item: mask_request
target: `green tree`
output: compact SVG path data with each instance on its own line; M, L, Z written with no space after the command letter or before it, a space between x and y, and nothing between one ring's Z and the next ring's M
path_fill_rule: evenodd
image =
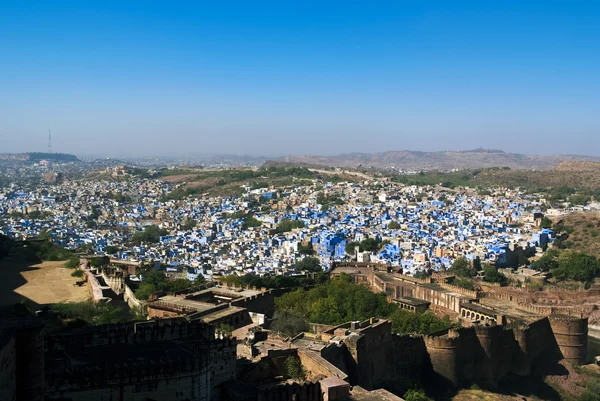
M68 268L75 269L73 268L78 268L80 265L80 261L79 257L72 257L65 263L65 267Z
M540 271L547 272L552 270L558 268L558 259L559 251L555 249L552 249L547 251L537 260L532 263L531 266L534 270Z
M403 396L404 400L407 401L433 401L432 399L427 396L425 392L421 389L409 389Z
M346 254L350 255L354 255L355 249L356 247L360 247L360 243L356 242L350 242L346 244L345 249Z
M279 222L279 223L276 231L280 233L288 232L294 229L298 228L302 228L305 226L303 220L298 220L284 219Z
M168 231L160 228L156 225L151 225L146 227L143 231L135 233L132 238L131 242L135 244L148 243L158 243L161 236L166 236L168 233Z
M300 254L307 255L313 255L315 252L310 242L306 245L298 244L298 251Z
M600 272L600 264L596 257L581 252L569 251L563 251L558 257L558 267L551 271L554 276L560 279L568 278L569 279L582 282L586 282L591 280L598 276Z
M246 217L244 221L244 227L249 228L253 228L260 227L262 224L263 223L259 220L255 218L250 216L251 217Z
M120 250L120 248L116 246L109 245L107 246L106 247L105 252L110 255L112 255L117 254Z
M485 265L484 268L484 276L483 281L487 282L498 283L506 283L508 280L506 276L498 271L496 268L490 265Z
M388 226L389 229L393 230L400 229L401 225L396 221L392 221Z
M304 380L306 376L305 372L300 360L297 356L288 356L284 362L286 370L286 374L289 378L297 380Z
M137 289L135 291L135 295L138 299L143 300L147 300L153 294L157 292L157 289L155 285L151 283L141 283Z
M542 219L540 224L541 228L552 228L553 223L552 222L547 216L544 216Z
M95 303L91 301L82 301L84 302L58 303L51 307L51 310L63 319L67 321L79 321L85 324L95 325L115 323L126 321L127 319L119 308L110 303L105 303L99 302Z
M365 252L375 252L377 251L379 247L379 243L376 239L370 238L365 238L360 244L361 249Z
M303 271L314 272L320 272L323 270L321 266L320 262L318 258L309 256L297 261L295 266L295 270L299 272Z
M293 337L300 333L308 331L310 328L309 324L305 317L299 312L289 309L285 309L281 310L277 310L272 327L272 331L279 332L288 337Z
M474 277L477 273L475 269L471 265L467 259L463 257L458 257L460 258L455 259L449 271L457 276L462 277Z

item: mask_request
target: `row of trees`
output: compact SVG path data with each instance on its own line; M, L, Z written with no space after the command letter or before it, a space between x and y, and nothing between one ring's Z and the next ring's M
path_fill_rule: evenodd
M143 275L143 280L135 292L136 297L143 300L147 300L152 294L159 292L165 292L169 293L184 290L197 285L202 284L205 280L201 274L193 281L186 279L182 279L168 280L163 271L149 271Z
M247 274L243 276L231 275L218 278L219 282L235 286L247 286L259 288L278 289L287 289L306 288L314 286L316 284L325 282L327 279L327 274L322 272L313 278L307 277L285 276L259 276L251 274Z
M508 281L507 277L501 273L492 265L485 263L482 264L480 258L476 258L470 263L466 258L461 257L456 259L455 259L452 265L448 271L454 274L458 277L457 284L463 288L472 289L475 287L468 279L475 277L479 271L483 270L483 282L504 283Z

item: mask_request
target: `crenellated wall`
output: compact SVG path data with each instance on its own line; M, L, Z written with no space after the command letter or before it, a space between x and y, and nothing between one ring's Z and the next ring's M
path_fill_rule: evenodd
M236 367L235 340L215 332L214 327L199 321L188 321L184 317L154 321L85 327L66 334L48 336L45 340L46 359L52 360L46 372L46 399L68 399L86 401L92 399L121 399L144 401L148 399L201 400L219 399L222 384L235 378Z
M275 386L271 388L263 390L258 393L257 401L288 401L292 400L299 401L323 401L323 394L321 388L321 384L318 382L304 382L302 383L287 383Z

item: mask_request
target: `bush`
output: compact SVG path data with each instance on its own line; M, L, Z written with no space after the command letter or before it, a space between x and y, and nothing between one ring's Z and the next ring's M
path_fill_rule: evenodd
M284 362L286 370L286 374L289 378L297 380L304 380L306 376L305 372L300 360L297 356L288 356Z
M453 285L454 284L462 288L469 290L475 290L475 286L471 280L467 278L460 278L455 280L454 281Z
M123 322L128 319L123 318L122 311L117 307L109 303L95 303L91 301L82 301L84 302L61 303L56 304L50 309L64 319L73 320L80 320L88 324L95 325Z
M84 271L83 271L79 269L75 269L71 274L72 277L80 278L84 276Z
M433 401L432 399L428 397L424 391L425 390L419 389L409 389L403 396L404 400L407 401Z
M65 263L65 267L68 268L73 268L71 269L78 268L80 265L80 261L79 257L72 257Z

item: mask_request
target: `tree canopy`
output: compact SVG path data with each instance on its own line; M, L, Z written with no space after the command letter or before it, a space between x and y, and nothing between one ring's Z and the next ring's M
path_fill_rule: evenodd
M455 259L451 267L448 271L454 274L459 277L474 277L477 272L473 266L469 262L466 258L462 257L458 257L460 258Z
M133 236L131 241L135 244L148 243L158 243L161 236L166 236L168 233L168 231L160 228L156 225L150 225L140 232L136 232Z
M487 282L498 283L506 283L508 280L506 276L498 271L495 267L488 264L483 265L484 275L483 281Z
M397 305L388 302L385 293L376 294L372 292L365 286L352 284L349 276L343 275L338 278L331 280L307 290L299 289L285 294L276 300L277 311L293 311L311 322L334 325L350 321L365 320L371 317L390 318L394 332L403 333L429 333L451 326L450 318L438 319L433 313L415 314L399 309Z
M319 259L315 257L309 256L296 262L295 267L296 271L300 272L302 271L315 272L320 272L323 270L320 263Z
M294 229L298 228L302 228L305 226L303 220L298 220L284 219L279 222L279 223L277 227L277 232L281 233L288 232Z

